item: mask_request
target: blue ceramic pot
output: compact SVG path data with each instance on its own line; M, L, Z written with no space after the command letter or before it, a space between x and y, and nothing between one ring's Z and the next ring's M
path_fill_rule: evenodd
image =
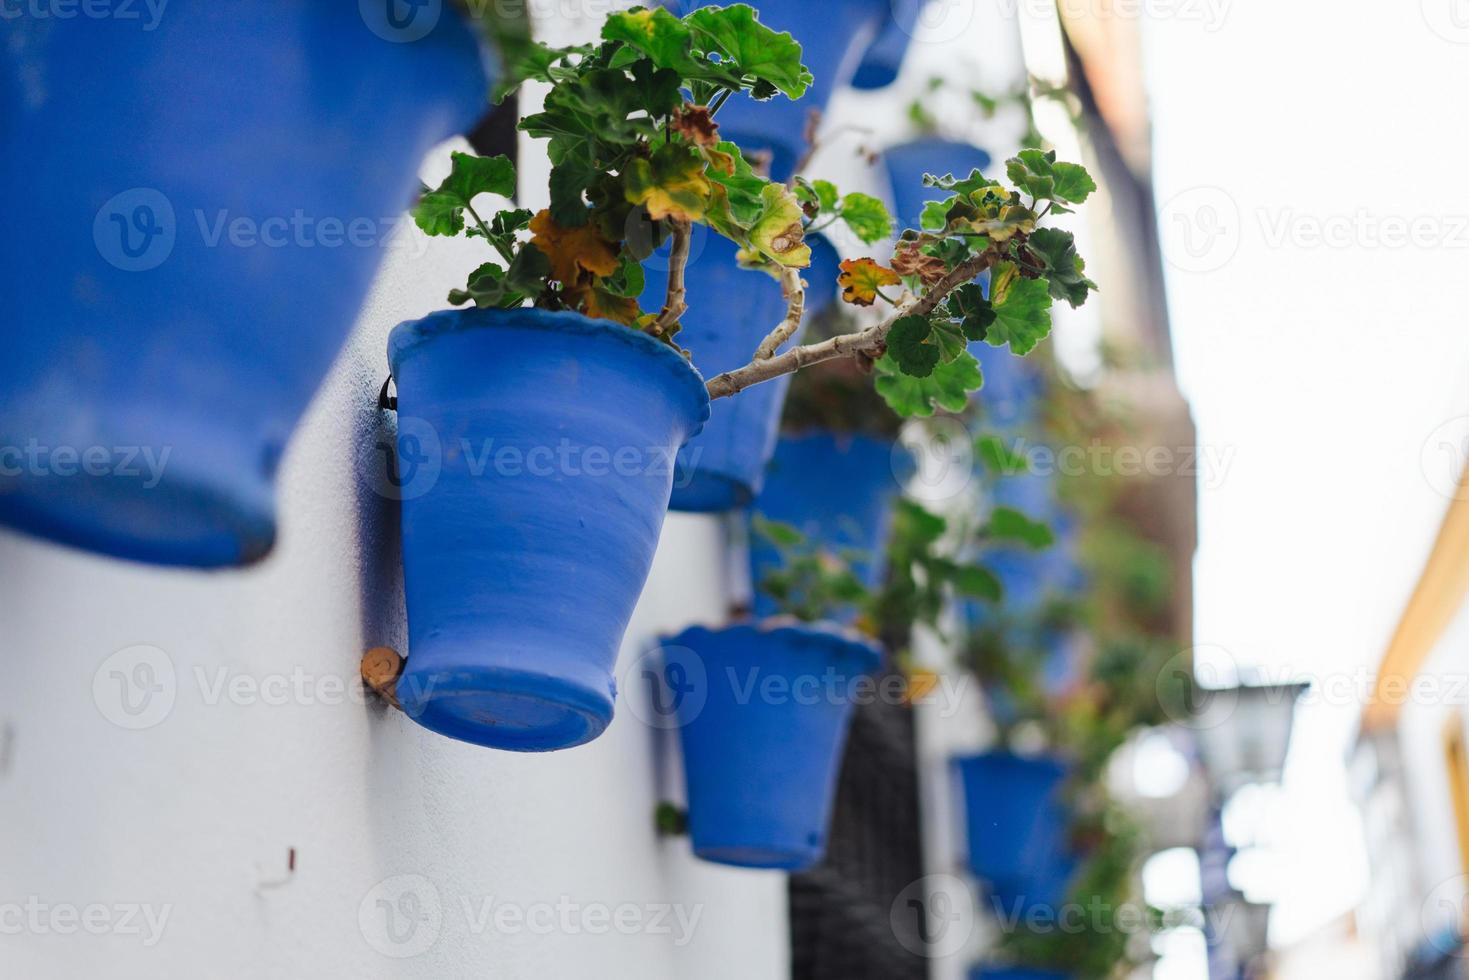
M969 144L933 138L921 138L910 142L890 147L884 151L883 157L891 183L896 218L901 228L918 229L923 207L929 202L952 196L948 191L922 185L925 174L967 176L975 169L987 170L991 162L990 154Z
M1000 432L1023 432L1037 421L1044 403L1045 383L1039 365L1028 357L1015 356L1007 348L997 348L983 342L970 343L968 350L980 363L984 383L979 396L987 427ZM982 278L987 291L989 275L987 271Z
M784 0L755 0L749 4L757 10L761 23L778 31L790 32L802 46L802 61L811 71L815 80L802 98L793 102L782 94L762 103L747 97L732 98L718 114L721 136L738 144L747 154L764 152L770 155L769 177L782 182L790 178L805 147L804 133L811 110L824 110L833 93L849 83L865 52L876 39L891 10L890 0L825 0L819 3ZM687 0L682 6L689 10L712 4Z
M689 832L695 854L708 861L745 867L796 870L818 863L823 856L846 737L862 680L881 664L880 650L858 635L832 627L795 625L793 621L771 621L716 629L693 628L667 641L668 662L676 656L687 679L691 663L699 666L704 696L684 694L676 711L687 783Z
M1078 865L1070 843L1070 818L1061 792L1069 771L1063 763L1051 758L1024 758L1007 753L990 753L956 759L966 803L969 867L984 882L991 897L1008 905L1055 907L1066 901L1069 885Z
M394 221L413 200L420 161L431 147L471 125L485 106L486 83L477 40L452 8L414 9L406 24L373 23L355 4L294 0L281 3L182 3L169 5L154 24L140 3L141 20L24 17L6 22L7 55L0 64L0 179L10 190L8 227L19 230L0 241L0 282L11 336L0 403L0 450L27 453L26 463L0 473L0 524L92 551L158 564L209 567L249 563L267 554L275 536L274 478L287 438L345 340L387 244Z
M401 470L403 551L410 648L397 696L410 717L436 732L475 744L524 751L562 749L594 739L612 719L614 694L613 669L627 623L647 576L669 499L675 452L707 419L708 401L701 378L675 350L638 331L571 313L473 310L445 311L397 326L389 340L389 358L398 389L399 457L413 467Z
M853 569L869 587L876 587L885 569L885 557L895 502L912 470L912 458L896 444L863 437L816 432L781 437L767 473L765 486L751 510L768 519L796 526L812 542L833 553L852 552L856 557L852 562ZM780 610L758 587L765 575L782 567L780 552L758 536L751 536L750 553L755 615L762 617L779 614Z
M721 236L709 232L701 236L686 270L687 305L677 343L689 351L697 368L707 379L749 363L758 345L785 316L786 304L780 284L764 272L740 269L736 261L737 246ZM775 448L781 413L790 382L789 374L711 403L711 417L701 434L680 451L671 505L673 511L718 512L748 505L762 487L766 467ZM823 237L812 237L813 261L802 277L808 282L807 313L817 313L835 299L839 256ZM650 261L646 289L640 300L644 310L661 310L666 291L666 265Z
M883 88L893 83L900 73L903 60L918 25L918 19L927 0L891 0L890 13L883 24L875 41L865 53L851 81L852 87L867 90Z

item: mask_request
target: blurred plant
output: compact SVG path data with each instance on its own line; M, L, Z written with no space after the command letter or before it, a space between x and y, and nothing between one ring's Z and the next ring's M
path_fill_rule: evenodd
M965 99L987 119L992 119L1007 109L1013 108L1020 113L1025 125L1018 142L1021 147L1043 149L1049 148L1037 125L1035 109L1036 102L1049 101L1063 106L1074 127L1080 128L1082 121L1080 106L1075 95L1069 88L1048 82L1036 76L1029 76L1026 82L1006 91L992 92L977 88L962 88L943 76L932 76L928 81L923 94L910 102L907 111L908 122L917 132L927 135L938 135L944 128L942 120L950 115L935 105L935 101L947 94L956 94Z

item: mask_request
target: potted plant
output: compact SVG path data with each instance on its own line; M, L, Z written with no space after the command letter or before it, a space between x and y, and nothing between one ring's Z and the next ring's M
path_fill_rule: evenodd
M871 306L890 285L891 312L872 326L815 343L788 346L805 318L806 232L835 217L842 204L812 187L777 185L752 170L738 146L721 138L716 114L735 98L799 98L810 84L798 42L761 24L748 6L702 7L679 19L663 9L616 12L606 19L599 44L558 49L535 45L507 66L509 85L530 77L550 85L543 108L519 123L529 135L550 140L550 207L480 216L474 198L515 185L507 160L456 155L450 178L422 198L414 215L424 232L483 238L491 256L449 300L459 308L398 326L388 345L400 420L400 457L416 461L424 436L441 446L434 477L403 496L403 542L410 650L397 698L422 725L462 740L523 751L563 748L594 738L613 716L612 670L623 633L646 576L672 486L674 453L703 425L709 402L830 360L864 358L918 411L936 399L962 399L982 382L964 345L975 338L1025 351L1048 331L1053 288L1089 290L1076 255L1041 226L1046 208L1085 197L1092 185L1081 169L1049 158L1013 162L1011 190L978 174L943 181L950 194L940 225L906 239L940 264L906 278L865 258L842 269L843 296ZM690 248L696 224L739 245L743 259L779 278L787 307L743 365L703 381L679 345ZM661 308L643 311L644 263L665 238L671 245ZM990 267L1005 286L990 300L962 288Z
M347 4L303 2L288 4L179 4L135 20L20 16L6 21L7 56L0 68L0 110L7 148L0 169L13 194L12 227L34 229L35 241L8 250L0 276L16 338L0 403L0 444L29 454L27 465L0 477L0 524L89 551L157 564L211 567L250 564L269 552L275 534L274 479L287 438L349 332L381 256L395 216L414 194L417 169L429 148L470 127L486 105L486 80L477 36L456 6L396 28Z
M740 866L798 870L822 859L847 731L858 698L873 691L860 685L882 664L881 641L901 656L917 622L937 627L944 600L951 592L999 598L984 568L956 559L957 543L944 543L947 522L910 501L899 501L892 527L894 567L881 588L870 589L863 579L873 560L859 548L834 548L826 538L809 538L792 526L755 517L755 531L780 557L758 584L770 616L714 629L698 625L664 642L664 680L675 714L683 755L688 801L687 827L695 854L706 860Z

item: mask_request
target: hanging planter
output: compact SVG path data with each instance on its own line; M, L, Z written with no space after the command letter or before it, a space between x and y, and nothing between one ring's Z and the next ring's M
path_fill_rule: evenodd
M1008 905L1055 907L1063 903L1079 863L1070 843L1070 817L1061 793L1069 771L1065 764L1053 758L1026 758L1007 753L989 753L956 760L964 793L967 817L969 867L984 882L991 897Z
M861 60L891 12L890 0L828 0L822 3L792 3L787 0L758 0L750 4L758 11L760 21L773 29L791 33L802 44L802 61L811 71L815 81L799 101L778 97L765 102L733 101L718 114L722 137L738 144L748 155L769 154L769 177L782 183L791 177L805 148L804 136L811 111L824 111L833 93L849 84ZM680 5L689 10L709 4L686 0Z
M0 128L6 137L0 175L11 190L8 223L34 232L33 241L7 248L0 274L12 336L0 406L0 446L35 450L22 473L0 477L0 523L41 537L112 556L168 565L211 567L250 563L269 552L275 535L274 478L286 440L348 335L397 216L412 199L418 166L429 148L472 124L485 104L486 84L476 37L448 4L436 19L424 11L401 32L363 18L355 4L297 2L286 4L178 4L146 29L139 22L21 18L7 23L7 55L0 71Z
M766 519L794 526L811 542L833 553L852 552L852 569L867 587L874 587L882 575L894 504L912 470L912 458L895 444L862 436L816 432L781 437L767 474L765 487L752 509ZM758 584L766 574L781 567L782 557L772 544L755 535L749 547L753 581ZM757 616L774 615L778 610L772 600L757 589L753 606Z
M396 327L389 341L389 359L397 386L400 439L415 438L414 472L401 471L403 548L410 645L407 666L396 690L403 709L420 724L454 739L502 749L537 751L571 747L596 737L612 719L614 694L613 669L624 631L646 579L669 499L675 453L708 417L708 398L701 379L678 352L647 334L575 313L525 309L444 311Z
M927 0L891 0L891 10L876 39L864 54L851 82L854 88L869 90L883 88L893 83L899 75L904 57L918 27L918 19Z
M824 855L840 766L854 705L853 687L880 665L880 650L859 635L828 625L798 625L793 621L767 621L715 629L696 627L668 640L688 675L691 664L704 682L682 692L677 711L688 797L688 830L696 856L709 861L743 867L799 870L817 864Z
M722 399L712 404L710 420L701 433L680 451L671 504L673 511L720 512L748 505L759 492L776 442L781 411L791 379L787 376L752 388L736 399ZM689 305L676 341L690 350L695 364L707 378L747 363L762 340L787 312L780 284L763 272L742 270L736 260L737 246L718 235L707 235L697 256L691 258L686 273ZM811 236L812 266L801 274L807 282L806 309L813 315L835 300L838 254L822 236ZM664 285L658 276L651 274L641 300L644 307L655 308L662 302Z

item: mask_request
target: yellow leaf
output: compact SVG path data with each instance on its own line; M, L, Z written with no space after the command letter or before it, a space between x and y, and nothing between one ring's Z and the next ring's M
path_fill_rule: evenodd
M666 144L654 152L651 158L634 160L628 168L625 179L627 200L631 203L644 206L653 220L672 219L693 222L698 221L704 214L709 204L711 184L704 174L705 161L698 153L681 144Z
M762 213L750 231L749 238L753 247L777 263L791 268L803 268L810 265L812 249L804 243L804 213L796 196L785 185L770 183L761 190Z
M604 238L592 223L576 228L562 228L552 219L549 210L542 210L531 221L529 227L533 234L532 243L549 258L552 269L552 277L570 289L577 289L587 284L592 278L610 276L619 269L618 247Z
M843 288L843 301L860 306L871 306L877 298L877 290L884 285L898 285L901 281L900 276L892 270L880 265L870 258L853 259L840 262L841 271L837 281Z

